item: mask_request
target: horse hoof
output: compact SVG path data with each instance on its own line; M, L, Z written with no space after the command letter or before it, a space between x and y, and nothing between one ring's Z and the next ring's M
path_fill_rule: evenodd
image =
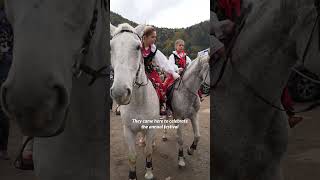
M162 137L163 142L164 141L167 141L169 139L166 137Z
M186 165L184 159L184 157L179 157L178 166L180 168L187 166Z
M150 180L152 180L154 177L152 172L151 171L147 171L145 175L145 179Z
M193 155L193 150L189 148L187 150L188 155L191 155L189 156Z
M120 111L116 111L116 115L121 115Z
M185 164L183 165L178 164L178 168L181 169L185 167Z

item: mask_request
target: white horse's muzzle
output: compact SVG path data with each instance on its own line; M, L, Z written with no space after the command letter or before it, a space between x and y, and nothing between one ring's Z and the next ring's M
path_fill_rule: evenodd
M128 87L124 88L116 88L115 86L111 86L113 87L110 90L110 96L111 96L113 100L115 100L118 105L125 105L129 104L131 99L132 89Z

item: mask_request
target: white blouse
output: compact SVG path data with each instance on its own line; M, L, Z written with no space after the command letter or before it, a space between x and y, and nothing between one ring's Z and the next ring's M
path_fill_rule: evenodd
M165 72L170 74L174 74L174 73L179 71L178 67L175 63L171 63L163 53L158 49L153 59L153 63L154 63L158 66L159 66L161 70L165 71ZM151 46L151 51L155 53L156 47L153 43Z
M170 63L176 64L175 63L175 59L173 54L177 55L178 56L179 56L177 52L175 51L171 52L174 53L170 55L169 58ZM187 67L190 65L191 61L191 59L187 56L185 54L186 58L186 63Z

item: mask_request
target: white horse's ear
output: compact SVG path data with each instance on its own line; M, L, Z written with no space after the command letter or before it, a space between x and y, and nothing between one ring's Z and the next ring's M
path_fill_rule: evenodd
M142 38L143 32L146 25L142 24L141 24L136 27L135 28L136 31L138 35Z
M115 31L116 27L110 23L110 33L112 37Z

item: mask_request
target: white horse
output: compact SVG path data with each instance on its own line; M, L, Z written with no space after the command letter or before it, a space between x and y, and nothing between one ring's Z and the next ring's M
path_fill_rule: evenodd
M182 120L186 119L191 121L194 135L194 139L192 144L188 150L188 154L192 155L197 146L200 139L200 132L199 125L198 112L200 108L200 99L198 95L198 91L200 87L203 82L209 85L210 83L209 65L208 61L210 56L198 56L188 67L185 71L183 77L174 84L173 88L172 99L170 103L172 108L173 115L173 119ZM179 167L184 167L185 165L183 149L183 139L182 135L183 125L179 124L177 131L177 141L179 146L178 153L178 163ZM168 132L164 129L163 140L167 139L166 133Z
M94 70L104 67L108 62L107 55L108 43L107 8L110 1L100 0L62 0L52 1L48 0L38 1L22 1L6 0L6 9L8 18L14 28L14 38L13 63L7 79L4 83L1 93L2 101L2 106L9 116L16 119L23 133L28 136L35 136L33 154L36 176L42 180L68 180L72 179L83 180L107 180L108 155L107 126L106 118L108 114L106 110L107 89L106 82L107 77L97 79L91 86L87 86L92 77L88 74L90 70ZM96 72L91 75L105 76L103 74ZM84 71L81 76L80 71Z
M314 26L316 22L317 11L313 4L306 0L296 5L297 1L285 0L261 0L253 2L253 8L247 19L245 24L236 41L232 52L232 56L229 60L221 80L211 95L214 100L211 107L212 111L212 138L211 151L213 155L213 180L279 180L283 178L281 174L281 162L286 152L288 140L288 124L286 114L271 106L282 107L280 102L282 90L286 85L290 72L290 68L299 60L305 59L304 64L311 71L320 76L320 61L318 25ZM224 61L216 60L211 72L211 79L215 84ZM308 42L310 42L310 47L305 51ZM312 33L314 38L309 38ZM313 31L313 27L318 27Z
M155 129L143 129L141 125L156 125L149 122L145 123L141 123L133 120L159 120L159 100L155 90L152 84L148 79L145 73L143 60L140 48L141 46L140 36L144 28L144 25L140 25L135 28L131 27L130 25L125 23L126 24L120 24L117 28L110 24L111 33L113 37L110 43L111 51L111 63L114 70L114 81L111 90L111 97L120 105L121 115L125 139L129 147L129 152L128 157L130 170L129 175L129 179L136 179L136 163L137 155L135 145L135 137L138 132L142 132L146 137L146 145L145 149L146 161L146 170L145 179L153 179L152 166L152 150L153 152L152 144L154 140L156 131Z

